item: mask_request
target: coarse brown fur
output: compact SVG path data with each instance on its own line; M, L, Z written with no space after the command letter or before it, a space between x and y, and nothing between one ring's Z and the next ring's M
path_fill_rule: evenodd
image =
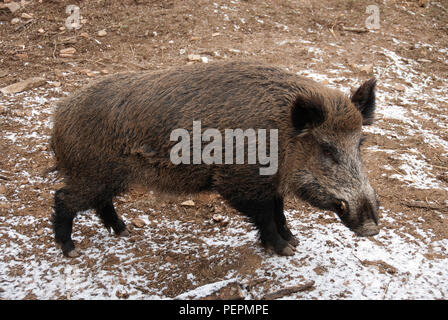
M76 212L94 208L108 228L113 228L116 233L126 233L124 223L117 217L111 199L136 184L165 193L177 194L194 193L210 190L217 191L233 206L252 218L259 228L262 243L282 254L290 254L297 242L287 227L283 212L283 197L290 194L298 195L316 206L337 211L341 201L337 194L347 195L362 184L368 183L364 176L345 181L349 186L342 187L318 165L322 161L319 144L327 143L350 154L356 153L363 123L371 122L374 106L363 106L372 102L369 90L373 92L374 82L355 94L352 99L335 90L327 88L313 81L271 66L246 62L232 62L190 66L159 72L128 73L112 75L86 87L60 103L54 117L54 128L51 142L57 161L57 169L64 178L65 187L56 192L53 220L56 236L65 254L75 255L74 246L71 240L71 224ZM169 140L173 129L183 128L191 132L193 121L201 120L202 129L215 128L222 132L226 129L278 129L278 153L279 171L273 175L259 175L260 164L210 164L173 164L170 159L170 150L178 142ZM319 183L320 187L310 186L310 191L303 191L300 179L306 182L312 178L304 172L311 171L320 177L311 183ZM332 203L318 203L320 198L308 195L322 193L328 187ZM352 197L355 204L369 202L374 195ZM362 171L361 160L357 158L346 170ZM341 219L350 227L365 220L344 220L341 213Z

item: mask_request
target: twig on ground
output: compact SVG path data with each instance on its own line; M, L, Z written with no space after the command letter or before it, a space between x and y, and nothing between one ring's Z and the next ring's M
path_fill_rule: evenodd
M344 26L342 27L343 31L355 32L356 33L365 33L369 32L369 30L365 28L358 28L346 27Z
M34 24L34 20L29 20L25 22L17 27L16 27L14 31L16 32L28 25L32 24L33 22Z
M385 288L383 296L383 300L385 299L389 288L389 286L392 280L390 280L387 284Z
M295 293L300 292L312 290L314 289L314 281L310 281L310 282L304 284L290 287L282 289L272 293L270 293L266 295L261 298L263 300L272 300L280 298L286 296L288 296Z
M448 208L442 205L431 205L431 204L419 201L401 201L402 204L408 207L413 208L418 208L432 210L447 211L448 209Z
M125 62L128 64L141 69L146 70L150 70L150 67L144 66L134 62L128 61L129 62Z
M53 59L56 59L56 57L55 53L57 49L57 42L58 41L54 40L54 47L52 55L53 55Z

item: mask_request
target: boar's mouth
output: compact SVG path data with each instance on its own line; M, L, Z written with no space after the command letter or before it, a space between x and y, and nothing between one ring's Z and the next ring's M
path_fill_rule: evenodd
M343 224L358 235L361 236L372 236L379 233L378 222L377 220L374 205L371 205L367 199L364 200L359 208L355 208L349 204L349 202L345 200L337 198L324 192L317 193L318 196L309 190L319 190L321 186L316 183L310 183L300 187L297 193L301 199L313 206L323 210L330 210L336 213L339 217Z
M356 214L356 217L362 217L367 214L370 217L361 222L356 220L351 217L350 210L350 206L348 202L340 199L335 199L333 207L333 211L337 213L344 225L345 225L359 236L371 236L375 235L379 233L379 229L377 220L371 217L371 214L364 212L362 212L370 210L363 207L358 209L359 213Z

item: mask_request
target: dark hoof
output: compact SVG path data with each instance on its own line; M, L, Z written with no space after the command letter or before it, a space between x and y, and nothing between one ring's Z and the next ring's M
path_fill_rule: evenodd
M73 258L79 256L79 252L76 249L74 244L72 240L69 240L63 243L56 241L57 245L61 248L64 255L64 256Z
M288 243L288 245L283 248L279 250L276 250L276 253L283 256L292 256L294 255L295 249L293 246Z
M129 237L130 235L129 231L126 229L122 231L117 234L119 237Z
M292 236L291 237L288 241L288 243L294 247L297 247L299 243L299 241L296 237Z
M282 256L290 256L294 255L295 249L295 247L285 241L284 246L277 246L275 247L271 245L266 246L266 248L273 251L278 254Z
M80 256L80 254L78 250L76 249L74 249L64 254L66 255L66 256L71 258L75 258L79 256Z

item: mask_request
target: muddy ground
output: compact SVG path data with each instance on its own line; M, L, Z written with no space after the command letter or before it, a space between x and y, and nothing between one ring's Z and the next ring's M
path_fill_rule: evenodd
M278 297L288 299L446 299L448 290L448 1L263 1L259 0L185 1L124 0L58 1L22 1L15 13L6 7L11 1L0 2L0 88L33 77L45 78L38 87L18 93L0 94L0 299L132 299L203 298L230 284L246 299L258 299L286 287L306 285L305 289ZM372 77L378 78L377 121L365 129L366 140L362 152L371 182L380 199L381 233L374 238L359 238L344 227L333 213L317 210L296 199L288 199L286 213L291 229L301 242L293 257L280 257L266 251L258 244L256 232L246 219L230 208L217 195L209 194L193 198L194 206L180 205L189 198L161 198L143 190L136 190L115 199L117 210L129 226L132 235L127 239L117 238L107 232L92 211L81 213L75 221L74 240L83 255L74 259L65 258L55 246L49 220L54 190L62 185L55 174L44 175L44 171L55 162L48 143L55 103L91 80L109 74L125 71L156 70L189 64L234 59L256 60L270 63L349 93L363 81ZM66 7L72 4L80 8L80 28L68 30ZM365 32L366 20L372 14L365 9L374 3L379 11L379 28ZM225 217L224 222L212 219L217 214Z

